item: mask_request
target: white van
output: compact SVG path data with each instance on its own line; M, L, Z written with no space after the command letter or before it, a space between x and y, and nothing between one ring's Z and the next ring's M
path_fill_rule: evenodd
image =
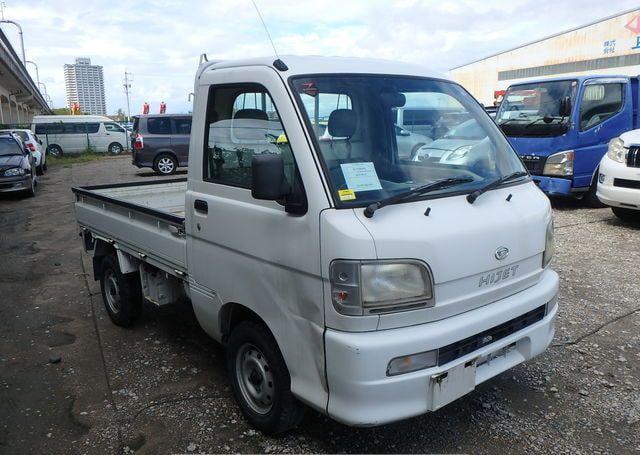
M86 151L103 152L118 154L127 148L128 142L127 132L123 127L107 117L88 115L51 115L49 116L33 116L31 128L42 140L47 153L57 157L66 154L81 153Z

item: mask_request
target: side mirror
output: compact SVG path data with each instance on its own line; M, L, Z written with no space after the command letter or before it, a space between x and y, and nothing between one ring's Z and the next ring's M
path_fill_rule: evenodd
M23 152L25 155L29 155L30 153L30 152L29 148L25 146L23 150Z
M562 117L566 117L570 116L572 108L571 98L567 96L562 99L560 103L559 115Z
M284 172L284 163L281 155L273 154L261 154L253 156L251 165L252 171L252 197L256 199L277 201L282 199L290 193L290 189L287 183Z

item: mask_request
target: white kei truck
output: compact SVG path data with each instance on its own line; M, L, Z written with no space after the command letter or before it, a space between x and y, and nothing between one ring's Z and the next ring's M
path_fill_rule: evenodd
M94 278L100 282L106 310L115 325L130 326L140 315L143 298L159 306L189 301L203 330L225 346L230 380L235 398L248 421L265 433L281 433L296 426L306 405L349 426L375 426L434 411L472 391L479 384L543 352L552 341L557 310L558 275L548 267L554 251L552 212L548 198L536 187L516 153L481 105L462 86L415 65L379 60L289 56L213 62L204 57L197 72L187 179L75 187L75 211L86 251L93 251ZM474 121L482 133L463 141L442 141L450 148L417 160L398 156L396 109L414 107L436 139L463 122Z

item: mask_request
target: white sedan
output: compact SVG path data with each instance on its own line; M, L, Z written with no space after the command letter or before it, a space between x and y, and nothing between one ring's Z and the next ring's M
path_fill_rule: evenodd
M627 132L610 141L607 154L601 160L599 168L597 195L601 202L611 207L614 214L621 219L632 221L640 221L640 129Z

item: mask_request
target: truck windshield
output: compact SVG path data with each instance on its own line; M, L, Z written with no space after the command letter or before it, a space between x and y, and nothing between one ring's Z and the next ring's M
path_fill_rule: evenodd
M503 130L507 136L558 136L567 132L570 124L570 111L575 99L577 82L573 80L542 82L511 86L506 92L496 117L496 122Z
M516 154L490 118L473 98L458 85L447 81L395 76L349 75L326 75L315 77L302 77L293 79L292 84L308 127L316 138L316 144L334 194L334 199L339 207L361 207L430 183L445 179L460 179L464 182L433 191L415 198L429 198L468 193L511 173L525 170ZM522 183L527 178L515 180Z

